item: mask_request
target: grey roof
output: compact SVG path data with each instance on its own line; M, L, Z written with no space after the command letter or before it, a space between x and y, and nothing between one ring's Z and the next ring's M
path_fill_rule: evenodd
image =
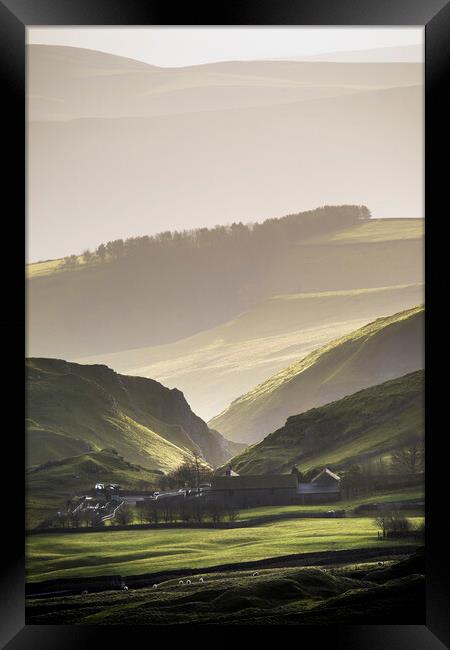
M325 474L337 481L341 481L340 477L327 468L323 470L311 480L311 483L314 483L316 481Z
M212 478L212 490L238 489L261 489L284 488L297 488L297 477L292 474L284 474L282 475L267 475L225 476L217 476Z
M340 491L339 484L334 485L324 486L317 485L313 483L299 483L298 488L298 493L303 494L319 494L328 493L332 494L336 493Z

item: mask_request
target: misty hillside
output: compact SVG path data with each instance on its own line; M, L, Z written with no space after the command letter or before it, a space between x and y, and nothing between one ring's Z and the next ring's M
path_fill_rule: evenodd
M151 469L168 471L174 469L195 451L199 452L206 462L214 466L223 462L236 452L236 446L223 439L219 434L210 431L204 421L192 412L182 393L175 389L171 390L150 379L120 375L105 366L95 365L85 366L56 359L33 359L26 361L27 383L27 465L34 465L113 447L129 462Z
M168 222L173 229L258 220L326 204L368 204L376 217L422 217L423 95L423 66L418 63L329 63L284 61L228 62L183 68L160 68L101 53L53 46L30 46L28 50L28 126L27 130L30 254L32 261L76 253L112 239L165 230Z
M404 446L416 439L424 439L424 371L418 371L360 391L339 400L288 418L284 426L267 436L263 441L248 448L231 461L234 470L242 474L288 473L295 464L302 472L327 465L337 470L353 464L384 457L394 450Z
M179 68L161 67L104 52L73 47L35 44L27 46L28 58L28 102L31 120L66 120L93 117L147 116L271 105L352 93L372 88L406 86L421 83L420 69L416 63L377 63L370 65L355 63L351 65L331 64L312 65L308 62L282 61L236 61L212 63Z
M230 439L248 443L260 440L283 424L288 417L328 403L365 388L406 374L424 367L424 310L422 305L412 309L379 319L357 330L314 351L300 361L287 367L232 403L226 410L209 421L209 425Z
M32 265L28 288L28 342L30 355L75 359L169 343L224 323L263 300L277 294L326 292L423 283L423 221L417 220L360 220L360 208L356 206L335 206L290 216L289 220L274 219L266 226L258 224L249 229L241 224L194 232L195 237L178 240L176 233L166 233L158 239L140 238L130 241L124 254L101 263L97 260L65 270L34 274L34 269L45 265ZM290 224L302 223L306 217L312 225L311 234L293 232ZM412 305L400 302L391 312Z
M191 407L205 419L215 416L241 395L252 389L256 385L334 339L349 333L381 316L409 308L423 302L424 284L411 284L363 289L338 290L326 292L280 294L260 301L230 321L169 344L146 347L77 359L80 363L103 363L124 374L151 377L169 387L177 387L182 390Z

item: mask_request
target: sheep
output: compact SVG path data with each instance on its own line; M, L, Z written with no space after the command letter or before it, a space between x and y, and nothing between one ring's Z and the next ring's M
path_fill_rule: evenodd
M123 585L122 590L124 591L128 591L129 588L127 587L129 586Z
M204 580L201 576L199 579L199 583L203 583L204 581Z
M186 582L187 585L191 585L191 580L188 579Z
M86 590L85 589L82 593L83 597L85 595L88 595L88 591Z
M158 587L158 585L157 584L153 584L153 589L157 589Z
M252 577L255 577L259 575L259 572L255 571L252 575Z
M180 585L184 585L184 581L182 580L180 580L178 584Z

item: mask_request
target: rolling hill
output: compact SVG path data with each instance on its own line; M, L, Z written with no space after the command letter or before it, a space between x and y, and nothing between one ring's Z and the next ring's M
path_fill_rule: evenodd
M177 467L195 451L199 452L206 462L214 466L223 462L236 452L236 447L215 432L210 431L204 421L192 412L182 393L175 389L169 389L150 379L120 375L105 366L96 365L85 366L56 359L41 359L31 358L26 361L27 382L27 466L34 466L50 461L113 448L128 461L150 470L168 471Z
M421 82L420 64L406 61L372 61L370 65L363 61L324 63L311 65L311 60L302 62L282 60L228 61L187 66L182 68L160 67L137 60L99 51L73 47L36 44L28 44L28 100L30 121L70 120L91 117L114 118L126 116L141 116L167 115L179 113L275 105L298 101L345 95L368 89L413 85ZM110 101L103 101L106 95Z
M32 45L28 47L27 128L30 260L41 260L84 251L108 240L172 228L201 227L241 220L257 220L323 204L366 203L377 217L422 217L422 181L423 65L419 63L348 63L277 61L240 61L176 68L161 68L104 53L74 48Z
M205 419L212 417L227 407L232 401L295 361L339 336L343 336L385 314L409 308L423 301L423 284L406 285L277 295L260 301L233 319L218 326L166 345L145 347L113 353L74 359L80 363L103 363L124 374L151 377L169 387L176 387L182 390L191 407ZM388 224L385 229L393 236L393 230Z
M229 407L209 421L209 426L219 431L230 439L249 443L261 440L269 433L282 426L287 417L333 401L362 389L422 368L424 363L423 337L424 333L424 306L418 306L388 317L380 318L365 326L312 352L304 358L281 371L231 403Z
M342 399L288 418L284 426L269 435L260 442L251 446L231 460L233 469L242 474L286 473L295 465L303 471L326 465L339 469L354 463L389 455L392 450L407 444L409 440L424 436L424 371L420 370L401 377L357 392Z
M291 238L280 244L283 223L281 219L274 222L272 236L256 243L245 232L215 245L199 245L191 248L172 246L154 255L150 254L143 259L136 255L114 262L83 264L73 269L58 271L51 262L30 266L27 290L28 312L28 348L30 356L65 358L73 361L105 355L101 363L108 363L112 353L124 353L116 369L126 372L137 367L136 362L125 366L127 352L137 349L169 344L223 324L277 295L333 292L421 284L423 280L423 219L370 220L348 226L345 220L317 236L303 239ZM374 310L366 312L369 319L387 313L401 310L420 301L408 302L401 293L393 291L383 307L378 299L382 294L373 293ZM154 352L143 351L142 366L153 364ZM335 320L347 320L339 308ZM339 213L339 207L329 207L328 214ZM314 307L308 319L314 324ZM277 331L283 332L283 315ZM295 215L300 221L306 213ZM293 330L290 321L285 331ZM321 211L311 211L319 216Z

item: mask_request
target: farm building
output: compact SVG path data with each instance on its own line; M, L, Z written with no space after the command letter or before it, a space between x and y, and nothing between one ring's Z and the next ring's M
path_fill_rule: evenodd
M273 475L246 475L242 476L233 471L230 466L226 472L225 476L215 476L212 480L210 496L237 507L241 507L265 505L286 505L323 503L339 500L341 496L340 489L340 478L327 468L322 471L309 483L302 483L298 481L297 473Z
M310 483L298 483L298 492L299 502L303 504L309 504L336 501L341 498L340 477L326 468L312 479Z
M210 496L240 507L264 505L292 504L296 503L297 488L298 484L297 477L291 474L281 475L253 475L241 476L234 473L230 475L213 477Z

